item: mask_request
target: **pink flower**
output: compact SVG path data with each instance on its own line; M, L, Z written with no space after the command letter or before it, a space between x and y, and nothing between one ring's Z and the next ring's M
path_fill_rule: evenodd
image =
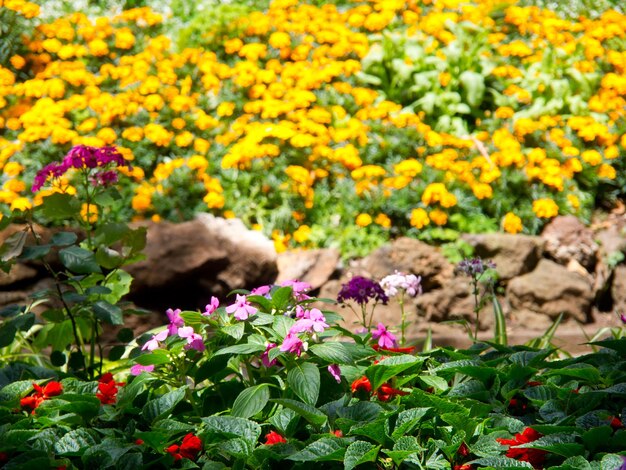
M150 373L154 370L155 366L153 365L144 366L140 364L136 364L132 366L131 365L130 371L131 375L136 376L137 376L144 372Z
M324 316L320 310L316 308L310 310L306 310L299 306L296 306L296 317L299 318L289 331L292 333L296 333L307 332L311 333L315 332L320 333L324 331L324 329L329 327Z
M219 301L220 300L213 296L211 298L210 304L207 304L205 308L205 313L204 311L203 315L208 316L215 312L219 306Z
M301 339L296 335L290 332L285 337L283 343L280 348L280 352L290 352L296 354L300 357L303 347L303 343Z
M292 287L292 291L297 300L301 301L310 298L306 293L308 291L313 287L310 284L302 281L294 280L288 280L281 283L281 287L285 287L288 286Z
M269 357L269 351L274 348L278 345L274 343L268 343L266 347L266 350L262 353L260 357L262 364L266 367L271 367L275 365L277 361L274 359L270 360Z
M626 315L622 313L620 315L620 319L623 324L626 324Z
M330 374L334 377L338 384L341 382L341 371L339 365L335 364L331 364L327 368Z
M264 285L253 289L250 293L252 294L250 295L257 295L264 296L270 292L271 290L271 286L269 285Z
M145 350L152 351L155 349L159 348L159 342L163 341L167 338L169 334L169 330L164 330L154 335L153 335L151 339L145 343L141 349L142 351Z
M378 343L379 347L384 348L393 348L396 344L396 337L386 329L383 323L378 323L377 328L372 331L372 335L373 339L378 339Z
M195 349L201 352L205 350L205 347L202 336L194 332L193 327L182 327L178 329L178 335L182 338L187 340L187 344L184 349Z
M170 308L166 310L166 314L170 322L168 329L169 335L175 335L178 331L178 327L184 326L184 321L180 315L181 311L179 308L174 310Z
M256 313L258 309L252 306L247 300L246 296L237 294L235 303L227 307L226 308L226 312L230 314L234 314L234 317L239 320L245 320Z

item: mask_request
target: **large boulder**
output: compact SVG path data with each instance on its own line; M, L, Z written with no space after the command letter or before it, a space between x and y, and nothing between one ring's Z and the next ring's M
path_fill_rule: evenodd
M484 259L492 260L496 265L496 270L500 279L506 281L532 271L542 257L544 241L541 237L498 233L489 234L472 234L463 236L463 240L470 244L474 249L474 254Z
M613 311L622 314L626 314L626 265L621 264L616 267L613 273L613 281L611 287L611 294L613 302Z
M260 233L248 230L240 220L216 218L208 214L201 214L194 220L177 224L165 222L156 223L148 222L143 223L147 228L146 259L128 266L127 270L134 278L131 299L141 306L163 310L169 307L192 309L203 309L212 295L223 298L233 289L254 287L273 282L277 274L276 253L272 242Z
M570 265L574 262L582 266L586 269L591 272L595 266L596 256L598 246L594 239L593 231L587 227L578 219L574 216L560 216L553 219L543 230L541 236L545 241L545 251L550 257L560 264L565 265Z
M556 318L560 313L564 313L565 318L571 318L583 323L589 322L593 296L593 291L590 281L585 277L571 271L559 264L547 259L542 259L532 272L513 279L508 284L506 292L512 310L520 316L525 311L546 315L552 319Z
M334 276L340 266L340 254L338 250L334 249L313 249L309 250L299 250L287 251L279 254L277 259L278 273L276 283L292 280L297 280L306 282L311 285L313 290L317 290Z

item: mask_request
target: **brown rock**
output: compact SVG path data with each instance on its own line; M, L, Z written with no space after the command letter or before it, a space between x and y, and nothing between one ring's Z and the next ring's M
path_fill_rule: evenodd
M310 250L296 250L280 253L277 258L278 276L275 283L279 283L290 280L298 280L306 282L311 285L313 290L319 289L323 285L334 275L337 270L340 263L340 255L338 250L334 249L314 249Z
M545 250L548 255L560 264L567 265L571 259L574 259L589 271L592 271L595 264L595 258L598 247L594 239L593 231L585 226L574 216L560 216L553 219L544 229L541 236L545 241Z
M517 276L524 274L533 270L542 256L544 241L541 237L495 233L489 234L477 234L465 235L461 238L474 248L476 255L484 259L492 260L496 265L496 270L500 279L507 281Z
M611 287L611 293L613 301L613 310L618 313L622 314L626 314L626 265L621 264L616 267L613 273L613 281Z
M5 273L4 271L0 271L0 287L6 288L15 284L19 282L32 280L36 278L38 274L37 270L33 268L20 263L17 263L11 267L9 273Z
M534 271L511 280L508 285L506 291L508 299L514 314L527 310L537 313L546 315L554 320L562 311L566 318L572 318L584 323L590 321L591 306L593 299L592 287L589 281L583 277L552 261L543 258L539 263Z

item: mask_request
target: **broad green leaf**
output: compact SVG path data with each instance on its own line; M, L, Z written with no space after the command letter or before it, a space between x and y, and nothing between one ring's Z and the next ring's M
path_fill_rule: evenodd
M2 435L2 441L1 445L5 448L23 448L28 440L34 437L38 434L38 430L32 429L10 429Z
M94 253L88 250L75 246L70 246L59 251L59 257L64 266L70 271L77 274L81 274L100 273L101 271L100 267L95 259Z
M137 363L145 366L150 365L156 365L167 364L171 362L172 360L168 351L161 349L156 349L150 352L142 354L138 356L134 359Z
M595 367L587 366L576 368L560 368L546 371L543 375L548 377L553 376L559 376L575 378L577 379L586 381L591 384L595 385L601 382L601 374Z
M437 390L444 391L449 388L447 380L441 377L432 375L418 375L418 380L424 383L428 387L432 387Z
M212 416L205 418L200 418L205 425L206 433L209 434L234 438L238 437L244 439L250 448L254 448L261 434L261 426L253 421L243 418L228 416Z
M374 355L375 351L369 347L352 343L328 341L327 342L311 345L308 351L312 354L330 363L340 364L353 364L358 360Z
M111 304L104 300L99 300L93 303L93 309L94 313L98 319L106 324L115 325L124 325L123 317L123 313L120 307L116 305Z
M66 220L78 215L80 211L80 202L76 197L65 193L54 193L45 197L41 206L40 206L43 213L46 218L54 220Z
M602 457L601 464L601 470L612 470L621 468L624 462L623 457L616 454L608 454Z
M300 416L292 410L287 408L283 408L278 411L268 420L275 428L279 430L281 434L285 436L289 436L293 434L300 418Z
M362 425L354 425L350 428L349 433L350 436L363 436L379 444L384 445L391 441L387 432L388 426L388 417L383 417L372 421L370 421ZM337 418L336 423L342 427L349 425L345 418Z
M346 450L344 458L344 470L351 470L363 463L376 461L378 452L380 450L380 446L375 446L367 441L356 441L351 443Z
M272 401L284 406L285 407L291 409L315 426L321 426L326 422L327 416L316 408L300 401L289 399L273 399Z
M527 462L521 461L503 456L495 456L493 457L487 457L471 461L470 463L475 465L479 467L487 467L494 468L500 470L523 468L533 469L532 465Z
M166 393L158 398L148 401L144 406L142 412L145 419L152 422L159 418L161 418L170 413L179 402L185 397L186 387L182 387Z
M411 434L431 408L410 408L410 409L402 411L398 414L392 436L394 440L396 440L406 434Z
M272 328L276 331L277 334L283 338L287 335L290 329L296 321L291 318L283 315L277 315L274 320Z
M70 431L54 444L54 448L55 452L60 455L80 455L87 449L97 444L97 442L93 435L87 430L81 428Z
M465 92L466 101L471 107L475 108L479 106L483 100L485 89L485 82L482 74L468 70L466 70L459 76L459 80L461 83Z
M285 309L289 303L292 298L293 289L289 286L281 287L272 293L272 305L275 310L279 312Z
M75 232L58 232L53 235L51 239L51 243L56 246L66 246L74 244L78 238Z
M337 461L342 461L346 451L346 440L337 438L325 437L313 442L300 451L286 458L289 460L304 462Z
M232 337L236 340L240 340L243 336L245 329L245 322L238 322L231 325L227 325L222 328L221 331L226 334Z
M24 247L23 252L19 255L19 259L24 260L30 260L41 259L49 253L51 249L51 245L44 244L46 245L33 245Z
M590 464L588 460L581 456L574 456L565 460L561 466L557 467L557 469L564 470L593 470L593 468Z
M382 453L384 453L393 459L394 463L398 466L406 459L417 455L417 452L422 452L426 450L424 447L420 446L416 437L414 436L404 436L399 438L398 438L393 447L393 450L383 449Z
M575 442L576 436L572 434L552 434L541 437L536 440L526 444L520 444L517 448L533 448L545 450L564 457L569 457L583 454L585 450L584 446Z
M320 386L320 373L318 367L311 363L302 363L298 362L287 374L287 382L289 386L299 398L309 405L315 406L319 396Z
M377 364L371 366L364 372L370 381L373 390L377 390L380 386L395 376L413 367L419 367L424 361L424 359L409 355L403 355L386 358Z
M240 393L235 400L232 407L232 415L238 417L249 418L262 411L268 402L270 397L269 384L262 383L262 384L247 388Z
M265 346L257 343L247 343L243 344L239 344L220 349L215 352L214 356L226 355L227 354L233 355L242 354L253 354L261 352L265 350Z
M95 256L95 260L98 264L106 269L114 269L119 267L123 264L124 258L119 252L111 248L104 246L99 246L96 251Z
M342 407L337 409L337 415L340 417L352 420L358 422L365 422L374 420L384 411L381 405L375 402L365 401L359 401L347 407Z

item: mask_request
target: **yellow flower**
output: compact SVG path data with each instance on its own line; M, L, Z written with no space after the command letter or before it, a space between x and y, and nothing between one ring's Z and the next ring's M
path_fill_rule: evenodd
M26 188L26 184L22 181L14 179L11 179L6 181L3 185L3 189L10 191L14 193L19 193L25 190Z
M305 242L309 239L311 232L311 228L307 225L300 225L297 230L293 232L293 237L294 241L300 244L304 243Z
M368 214L364 213L360 213L356 218L356 224L361 227L365 227L371 224L372 222L372 217Z
M109 51L107 43L101 39L94 39L88 43L88 47L91 54L95 56L99 57L107 55Z
M429 224L430 220L426 211L422 208L417 208L412 210L410 218L410 222L411 226L416 227L414 228L420 229Z
M578 197L576 195L572 194L568 194L567 197L568 202L573 209L577 210L580 206L580 201Z
M494 114L496 118L503 119L507 119L512 117L514 113L514 110L509 107L504 106L497 108Z
M375 223L385 228L390 228L391 226L391 220L387 215L383 213L379 213L376 217L375 219Z
M555 201L549 198L544 198L533 201L532 209L536 216L542 218L552 218L558 215L559 210L558 206Z
M451 77L450 73L446 72L441 72L438 77L440 85L445 88L450 82L451 81Z
M614 167L608 164L601 164L597 171L597 173L600 178L604 178L612 180L616 178L616 171Z
M280 49L291 46L291 39L288 33L284 32L275 32L271 34L269 40L269 44L276 49Z
M11 211L24 211L28 210L32 208L32 204L30 200L25 197L18 197L12 201L10 207Z
M13 55L9 60L12 66L16 69L21 69L26 65L26 61L22 56L18 55Z
M231 116L233 114L235 107L235 103L229 102L221 102L217 108L216 112L218 116L223 117Z
M3 171L7 176L14 177L18 175L22 172L24 168L20 163L11 161L6 163L3 169Z
M97 222L98 218L98 206L91 204L83 203L81 207L80 215L83 221L85 221L91 224Z
M516 215L512 212L508 212L504 217L502 222L503 226L503 229L507 232L511 234L516 234L522 231L523 228L521 218Z
M203 201L209 209L222 209L225 203L225 199L223 195L219 193L215 192L208 192L203 199Z
M581 156L582 160L592 166L596 166L601 164L602 162L602 156L598 151L594 150L587 150L582 152Z
M437 225L441 226L446 224L448 219L448 217L446 213L438 209L433 209L435 210L430 211L429 216L430 220Z

